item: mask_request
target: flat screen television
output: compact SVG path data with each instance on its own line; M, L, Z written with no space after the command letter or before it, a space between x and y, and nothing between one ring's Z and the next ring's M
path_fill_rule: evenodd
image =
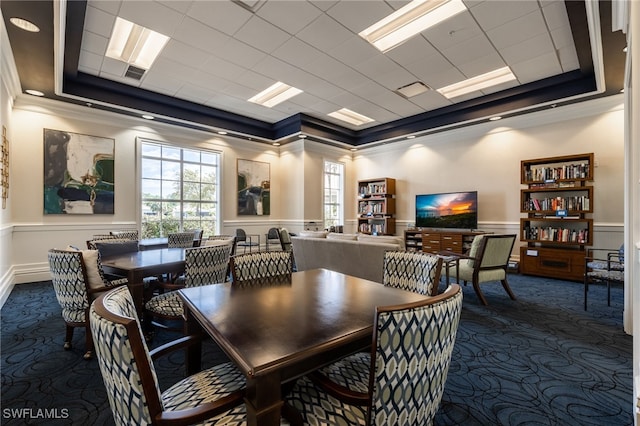
M477 191L471 191L467 192L458 192L427 194L422 194L416 195L416 203L415 226L419 228L444 228L467 229L476 229L478 221L477 218Z

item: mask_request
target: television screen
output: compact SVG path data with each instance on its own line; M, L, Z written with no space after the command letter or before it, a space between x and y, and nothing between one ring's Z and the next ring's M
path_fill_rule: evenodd
M416 195L416 207L415 226L421 228L444 228L473 229L477 229L477 191L459 192Z

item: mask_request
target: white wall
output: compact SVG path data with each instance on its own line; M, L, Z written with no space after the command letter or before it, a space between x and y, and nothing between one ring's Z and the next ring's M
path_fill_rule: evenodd
M623 240L624 194L624 116L622 96L613 96L604 99L586 102L446 132L434 134L365 150L354 157L356 180L383 177L396 178L397 234L401 235L408 224L415 222L415 194L478 190L479 228L495 232L511 232L519 234L520 207L520 164L520 160L594 152L596 164L594 186L594 247L619 247Z

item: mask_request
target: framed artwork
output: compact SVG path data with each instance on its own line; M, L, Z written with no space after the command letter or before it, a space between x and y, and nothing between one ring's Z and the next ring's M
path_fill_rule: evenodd
M270 215L270 163L249 160L238 159L237 164L238 200L238 215Z
M114 214L114 151L115 143L114 139L80 134L58 130L44 129L44 214Z

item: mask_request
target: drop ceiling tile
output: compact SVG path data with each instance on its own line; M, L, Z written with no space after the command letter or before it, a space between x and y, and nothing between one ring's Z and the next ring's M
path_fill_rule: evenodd
M290 77L290 84L301 89L302 90L315 96L327 99L337 96L345 91L344 90L327 81L305 72L300 72Z
M273 84L273 79L254 72L251 70L246 70L241 74L237 75L234 79L237 83L249 88L252 88L256 94Z
M188 82L193 85L198 86L205 87L209 89L218 92L224 90L230 82L223 78L217 77L205 72L201 71L196 71L190 78Z
M483 36L482 31L470 13L467 11L459 14L438 24L433 27L422 32L422 36L438 49L442 51L479 36Z
M201 86L197 86L189 83L186 83L175 93L178 98L200 104L203 104L215 97L216 92Z
M495 93L511 88L518 86L520 83L517 81L509 81L511 82L506 82L498 85L492 86L482 90L483 95L484 94L488 94Z
M542 2L542 11L548 26L549 30L554 30L563 27L569 27L569 21L565 5L563 1L557 1L555 2Z
M307 43L322 51L328 51L349 40L354 34L348 30L331 18L325 15L321 16L295 35Z
M205 72L214 76L226 79L230 81L234 80L236 76L240 75L245 72L245 69L222 59L212 56L202 65L201 70Z
M430 91L423 94L414 97L410 99L410 101L425 111L430 111L451 105L451 102L435 91Z
M480 75L506 66L505 62L497 52L491 52L491 53L483 57L470 62L465 63L458 65L458 69L468 78Z
M254 16L239 30L235 33L235 38L260 50L266 53L271 53L284 43L291 37L288 33L269 23L261 18Z
M268 1L256 14L290 34L294 35L316 19L322 14L322 11L310 3L303 1Z
M225 59L240 66L247 68L251 68L268 56L263 52L250 46L243 42L233 39L228 39L226 43L216 49L215 55Z
M249 102L247 100L256 94L255 90L239 84L231 80L228 85L221 91L221 93L244 101Z
M117 16L121 6L122 2L121 0L89 0L88 3L89 6L96 8L113 15Z
M339 2L337 1L339 0L312 0L308 1L315 6L319 9L325 11L329 9Z
M527 14L539 8L537 1L506 0L502 1L492 1L488 0L473 6L470 10L475 19L484 31L488 31Z
M327 14L345 27L357 34L394 11L389 5L382 1L372 0L362 0L358 1L342 1L335 4L334 6L327 10Z
M484 36L480 36L449 48L442 51L443 55L455 66L467 63L472 62L485 56L491 55L495 50L489 40Z
M201 68L213 55L190 45L187 45L182 42L172 39L171 38L162 51L161 57L180 63L187 64L193 68Z
M551 31L552 40L556 49L564 48L565 47L569 47L575 51L575 45L574 45L571 31L570 27L566 26L564 27L559 27Z
M423 112L422 109L417 106L412 101L415 97L408 100L394 92L381 86L374 82L368 82L351 90L361 97L367 99L373 103L391 111L401 116L405 116L414 115Z
M558 49L557 51L563 71L564 72L575 70L580 68L578 58L574 46L569 46L562 48Z
M563 71L560 65L557 57L554 52L552 52L511 65L512 70L520 82L520 83L524 84L562 73Z
M124 72L117 74L111 74L101 70L100 77L130 86L135 87L141 87L141 81L128 78L123 76ZM104 70L104 65L103 68Z
M190 17L210 27L229 35L233 35L249 21L253 15L247 10L231 1L194 1L191 6L187 14Z
M214 54L226 44L229 42L230 38L228 35L209 27L191 18L186 17L176 30L172 38L185 44L190 45L210 53Z
M290 85L288 76L301 72L301 70L285 62L271 56L267 56L252 68L253 71L273 79L273 84L277 81L281 81Z
M500 49L523 42L528 39L547 32L546 25L542 14L538 9L528 14L519 18L510 21L503 25L499 26L487 31L487 35L496 48Z
M417 36L410 39L404 43L385 53L386 56L402 66L418 61L418 60L440 54L433 45L422 36ZM372 48L377 52L378 49Z
M123 77L127 68L127 64L121 61L110 58L104 57L103 58L101 70L101 76L104 72L109 75L115 75L121 77Z
M272 53L273 56L283 61L307 70L308 65L315 61L320 57L326 57L328 56L306 43L294 37L292 37Z
M102 65L103 56L85 50L81 50L79 60L79 70L85 72L89 73L93 75L98 75Z
M355 66L356 70L376 81L379 76L383 76L393 72L399 67L396 63L382 54L378 54L370 59Z
M104 55L106 51L108 44L108 38L102 36L88 31L84 31L82 39L82 49L99 55Z
M183 15L177 11L164 6L157 2L141 1L126 1L122 3L118 16L135 23L170 37L175 33L176 29L183 19Z
M339 84L337 80L341 75L347 75L350 71L357 74L357 72L351 69L342 63L325 54L321 54L312 62L307 65L304 70L333 83L344 88L344 86ZM365 78L365 77L360 74L360 78Z
M88 31L104 37L109 38L116 18L115 15L106 12L94 7L88 6L85 17L85 24L84 29L86 33Z
M359 36L354 35L344 42L328 50L327 53L334 58L342 62L351 66L364 62L376 56L380 53L376 48L371 45Z
M155 0L159 3L163 5L179 12L183 14L186 14L188 10L193 6L191 5L197 1L185 0Z
M520 62L526 61L530 58L540 56L555 51L554 47L549 34L545 33L525 41L516 45L513 45L503 49L500 49L500 53L507 63L507 64L511 66Z
M421 81L433 88L437 88L442 87L457 81L463 80L465 76L447 60L440 53L426 58L422 58L407 65L406 68Z

